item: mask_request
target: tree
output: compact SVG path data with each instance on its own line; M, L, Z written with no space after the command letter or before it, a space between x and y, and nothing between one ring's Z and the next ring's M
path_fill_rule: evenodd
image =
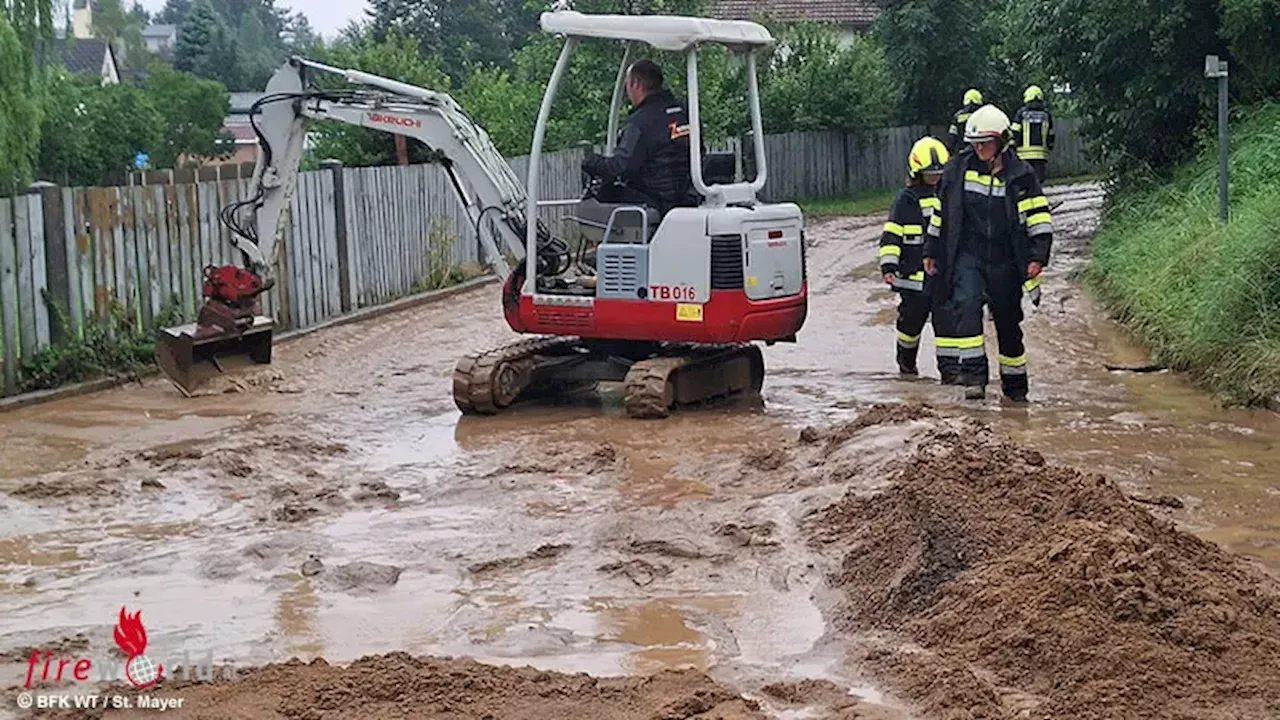
M1082 128L1103 160L1123 175L1148 168L1158 171L1170 168L1187 158L1195 146L1195 129L1213 89L1203 76L1204 55L1223 53L1219 38L1220 14L1218 3L1190 0L1029 0L1015 5L1008 19L1010 32L1023 40L1025 56L1068 85L1083 114Z
M146 46L143 33L148 23L148 16L145 10L135 2L131 11L125 12L122 0L93 0L91 24L94 36L110 43L122 65L129 68L140 68L146 66L150 54Z
M1010 115L1016 109L1015 98L1006 96L993 87L1004 75L990 53L996 37L988 22L985 3L975 0L885 0L882 14L873 28L882 43L889 65L904 81L901 121L937 124L948 122L961 103L963 93L970 88L980 88L986 101L1001 104Z
M151 98L140 88L130 84L103 85L93 78L79 79L60 69L49 73L47 87L48 91L39 158L39 174L42 179L68 185L96 185L103 182L108 173L130 169L137 153L153 151L162 136L164 120Z
M472 69L484 66L510 67L512 57L525 43L536 26L538 14L548 4L513 0L371 0L369 30L375 40L382 40L392 35L417 38L423 55L439 57L444 69L454 83L461 84Z
M196 0L179 30L175 50L175 68L203 78L217 80L229 88L239 88L238 45L222 17L218 14L207 0Z
M177 26L181 26L185 21L189 13L192 6L192 0L166 0L164 7L157 16L157 21L164 24L169 24Z
M1275 97L1280 91L1280 0L1223 0L1223 22L1220 35L1229 45L1229 59L1233 61L1230 69L1232 85L1237 95L1246 101Z
M289 16L284 26L283 39L285 46L291 54L311 55L314 49L321 47L322 43L321 38L313 29L307 17L300 12L296 12Z
M850 46L842 47L833 31L828 26L812 23L798 23L774 29L780 46L761 72L762 115L765 133L819 130L838 130L856 133L884 126L893 116L898 108L901 91L891 73L884 49L876 37L857 37ZM734 135L747 130L745 105L733 123Z
M203 159L218 159L227 157L234 140L222 129L230 108L229 95L225 87L216 81L200 79L191 74L175 70L162 63L155 63L149 68L144 88L149 100L159 113L161 120L161 131L151 153L151 162L159 167L174 167L181 156Z
M317 59L338 67L355 68L426 88L448 91L449 81L436 61L419 55L417 41L393 36L380 42L369 39L341 41L319 51ZM320 158L336 158L351 166L392 164L396 162L395 138L390 134L335 122L315 124L316 142L313 155ZM421 143L409 142L411 162L424 162L430 157ZM320 76L315 79L318 85L331 89L346 86L340 79Z
M41 90L35 63L35 47L42 40L46 48L53 38L52 9L50 0L5 0L0 6L0 197L15 192L31 180L38 157L41 117Z

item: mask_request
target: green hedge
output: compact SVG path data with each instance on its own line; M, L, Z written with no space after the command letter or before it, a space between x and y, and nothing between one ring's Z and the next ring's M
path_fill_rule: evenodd
M1196 161L1180 170L1173 182L1122 192L1111 200L1094 243L1089 282L1116 316L1151 348L1155 361L1189 373L1230 402L1257 404L1280 394L1280 101L1252 108L1232 128L1230 171L1230 221L1225 226L1218 221L1217 147L1214 141L1206 142Z

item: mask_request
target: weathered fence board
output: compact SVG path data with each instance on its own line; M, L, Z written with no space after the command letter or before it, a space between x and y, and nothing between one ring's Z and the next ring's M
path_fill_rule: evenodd
M161 308L171 308L175 302L175 296L173 282L174 277L171 250L172 245L170 233L172 225L170 221L171 215L169 211L169 187L157 186L154 196L155 206L158 214L156 226L156 249L159 265L157 289L161 296Z
M19 357L18 285L16 247L16 241L13 220L13 203L0 201L0 328L4 354L4 366L5 394L16 392Z
M79 299L80 333L82 338L86 325L95 321L96 282L94 273L96 253L94 247L91 209L84 189L74 189L73 194L73 202L75 214L76 251L74 255L76 266L76 274L80 286ZM162 278L166 277L164 267L160 271Z
M14 233L17 245L17 259L19 330L20 356L23 362L30 360L37 346L37 330L34 309L36 303L35 274L32 262L30 207L25 196L20 196L14 202Z

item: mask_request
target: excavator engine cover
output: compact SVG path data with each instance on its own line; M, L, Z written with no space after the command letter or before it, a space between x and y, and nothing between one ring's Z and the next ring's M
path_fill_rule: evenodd
M211 375L209 367L222 371L218 357L245 356L257 363L270 364L275 321L260 314L260 294L267 289L256 275L233 265L218 267L205 267L204 301L195 323L158 330L155 351L156 363L166 377L189 396Z

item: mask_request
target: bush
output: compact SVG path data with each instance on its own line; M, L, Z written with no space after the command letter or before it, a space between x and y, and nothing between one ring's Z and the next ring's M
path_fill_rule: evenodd
M1156 361L1186 371L1230 401L1255 405L1280 393L1280 239L1274 231L1275 197L1280 191L1280 101L1261 105L1233 130L1231 161L1231 220L1226 226L1218 223L1216 148L1205 146L1197 160L1180 170L1171 184L1126 188L1108 207L1095 241L1089 281L1118 317L1151 347Z

